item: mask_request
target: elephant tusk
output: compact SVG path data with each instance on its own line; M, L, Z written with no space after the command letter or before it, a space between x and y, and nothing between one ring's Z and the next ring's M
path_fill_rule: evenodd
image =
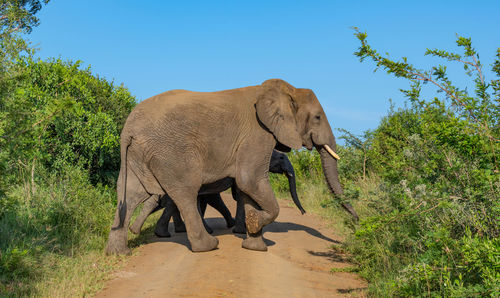
M331 156L337 160L340 160L339 154L338 156L329 146L325 144L324 147L328 152Z

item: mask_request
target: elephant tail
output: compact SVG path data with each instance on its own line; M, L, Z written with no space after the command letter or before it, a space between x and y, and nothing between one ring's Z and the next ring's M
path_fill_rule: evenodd
M126 193L127 185L127 171L128 173L127 166L128 162L127 159L128 149L131 144L132 140L132 136L125 136L127 137L122 136L121 149L120 155L121 159L121 174L118 183L122 187L119 187L117 196L118 198L119 223L117 227L113 227L112 230L122 228L124 224L125 218L127 211Z

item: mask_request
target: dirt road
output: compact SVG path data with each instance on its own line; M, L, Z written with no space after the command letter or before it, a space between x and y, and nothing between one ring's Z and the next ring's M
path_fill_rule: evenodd
M339 240L318 218L311 214L301 215L296 208L288 207L286 202L280 202L281 210L276 222L264 228L264 237L269 247L267 252L251 251L241 248L241 239L225 227L225 222L217 212L211 208L207 208L208 224L214 228L214 234L219 240L219 248L215 251L200 253L192 253L189 248L186 234L175 234L170 238L157 238L152 236L149 243L138 248L138 255L132 257L124 269L116 273L114 277L96 297L263 297L322 297L363 296L366 283L354 274L348 273L330 273L331 268L339 268L349 266L343 256L328 248ZM223 195L224 200L233 213L236 205L229 195Z

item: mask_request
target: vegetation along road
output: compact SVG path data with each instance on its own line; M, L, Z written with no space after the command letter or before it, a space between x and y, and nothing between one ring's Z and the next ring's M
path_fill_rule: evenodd
M183 41L206 41L206 36L188 38L176 31L183 28L201 35L205 30L190 30L197 25L184 26L185 14L179 13L178 24L157 23L171 18L153 18L150 14L172 11L145 4L90 5L85 1L51 1L48 6L65 13L50 13L38 19L38 12L49 0L7 0L0 2L0 297L179 296L308 296L435 297L500 297L500 114L500 50L497 32L486 22L496 20L494 4L474 6L446 5L446 10L436 8L439 1L400 10L379 6L376 10L364 9L383 23L325 37L315 29L308 34L302 18L306 10L290 5L265 6L271 17L254 33L255 18L238 18L247 33L266 41L264 46L240 44L252 54L232 62L238 47L231 39L239 34L226 34L226 18L214 18L211 10L199 10L212 19L225 42L212 43L220 49L149 46L144 35L159 30L153 38L181 45ZM223 225L222 217L211 212L208 220L220 242L218 250L191 254L185 233L164 240L151 236L157 214L147 220L142 235L128 237L133 256L106 256L104 252L117 202L116 183L120 166L120 133L130 112L144 98L126 87L143 85L131 80L120 86L110 79L127 70L148 82L150 91L190 86L197 90L219 90L215 81L234 88L242 82L264 81L269 73L280 73L305 87L310 85L316 93L338 93L342 86L358 108L351 113L354 120L373 107L385 105L394 87L402 91L380 122L357 135L337 117L329 119L339 142L338 176L344 192L333 197L329 192L318 151L293 150L287 155L295 169L297 194L308 213L303 216L282 201L278 219L264 229L269 251L263 253L241 249L241 240ZM55 55L35 49L28 36L40 24L53 25L54 46L42 39L41 48L67 49ZM319 101L339 115L349 111L348 98L320 96ZM340 16L364 19L358 4L333 16L330 9L322 9L325 25ZM289 198L288 181L284 175L269 175L276 197ZM180 60L177 54L205 53L208 49L218 53L162 67L160 61ZM322 71L305 71L302 66L315 67L309 49L321 62L321 67L333 67L326 77ZM91 68L103 57L115 66L102 75ZM229 68L217 79L211 67L218 56ZM281 15L294 7L303 22L283 22ZM78 61L86 51L74 46L71 37L87 44L95 55ZM322 45L329 40L336 45L323 56L313 44L315 37ZM337 62L351 60L347 48L366 66L360 69L354 61L343 69ZM80 9L64 9L70 3L92 8L92 23ZM360 217L356 222L341 206L349 202ZM149 56L134 47L143 44L147 50L158 49L159 56ZM378 69L372 78L380 88L374 88L362 75ZM84 29L73 27L76 13L84 18ZM269 64L253 54L284 58ZM164 29L174 28L178 39L164 38ZM308 42L301 42L292 25L299 25ZM133 21L116 12L118 8L133 11ZM161 71L161 80L151 80L150 67ZM287 52L296 48L300 54L295 65ZM276 23L291 34L276 37ZM211 24L203 18L190 18L204 28ZM244 70L244 61L252 64L259 72ZM434 7L420 16L417 7ZM228 5L234 17L243 10ZM357 25L354 18L339 27L348 30L346 24ZM307 5L308 10L320 12L317 5ZM143 55L147 63L133 64ZM122 23L111 22L109 17L119 17ZM411 49L421 50L422 61ZM146 30L136 30L138 24L148 26ZM205 66L210 80L201 75ZM235 203L224 197L233 211ZM391 76L385 80L379 75L384 72ZM63 27L71 34L60 35ZM105 50L120 52L106 55ZM358 41L354 45L346 35ZM135 13L149 8L149 13ZM133 49L134 55L122 51ZM308 14L320 20L317 13ZM389 12L390 18L379 18Z

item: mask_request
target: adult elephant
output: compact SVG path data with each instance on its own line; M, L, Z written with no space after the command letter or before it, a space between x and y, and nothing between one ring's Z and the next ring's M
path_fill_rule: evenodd
M268 249L262 238L262 227L272 222L279 214L279 207L270 185L268 175L270 159L273 149L298 149L303 146L310 150L314 147L319 151L327 184L335 194L341 195L343 191L338 178L335 139L325 114L315 94L309 89L295 88L283 80L273 79L266 81L260 85L216 92L194 92L182 90L169 91L145 100L138 104L128 117L121 134L121 166L117 184L118 206L108 240L106 251L110 254L121 254L131 252L127 246L127 231L131 216L137 205L153 195L168 193L179 209L185 223L192 251L208 251L217 248L218 240L205 230L197 207L198 190L204 185L217 182L228 177L234 178L244 200L245 206L247 235L242 244L244 248L263 251Z
M216 183L213 185L206 185L202 186L198 194L199 210L203 220L207 204L210 205L222 214L225 219L228 228L235 226L232 232L246 234L244 204L233 178L229 183ZM171 218L174 217L174 227L176 232L185 232L185 226L180 216L178 209L175 204L169 196L166 194L157 201L157 197L152 196L145 202L141 211L133 223L130 227L130 231L135 234L139 234L143 224L149 215L165 207L162 215L159 219L155 228L155 234L159 237L170 237L168 226ZM295 172L293 166L287 156L283 153L273 149L270 161L268 172L287 175L290 193L293 201L302 214L306 213L301 204L296 191L296 185ZM237 202L236 220L233 219L230 212L221 198L220 192L224 191L231 186L233 199ZM214 231L203 221L204 226L210 234Z

